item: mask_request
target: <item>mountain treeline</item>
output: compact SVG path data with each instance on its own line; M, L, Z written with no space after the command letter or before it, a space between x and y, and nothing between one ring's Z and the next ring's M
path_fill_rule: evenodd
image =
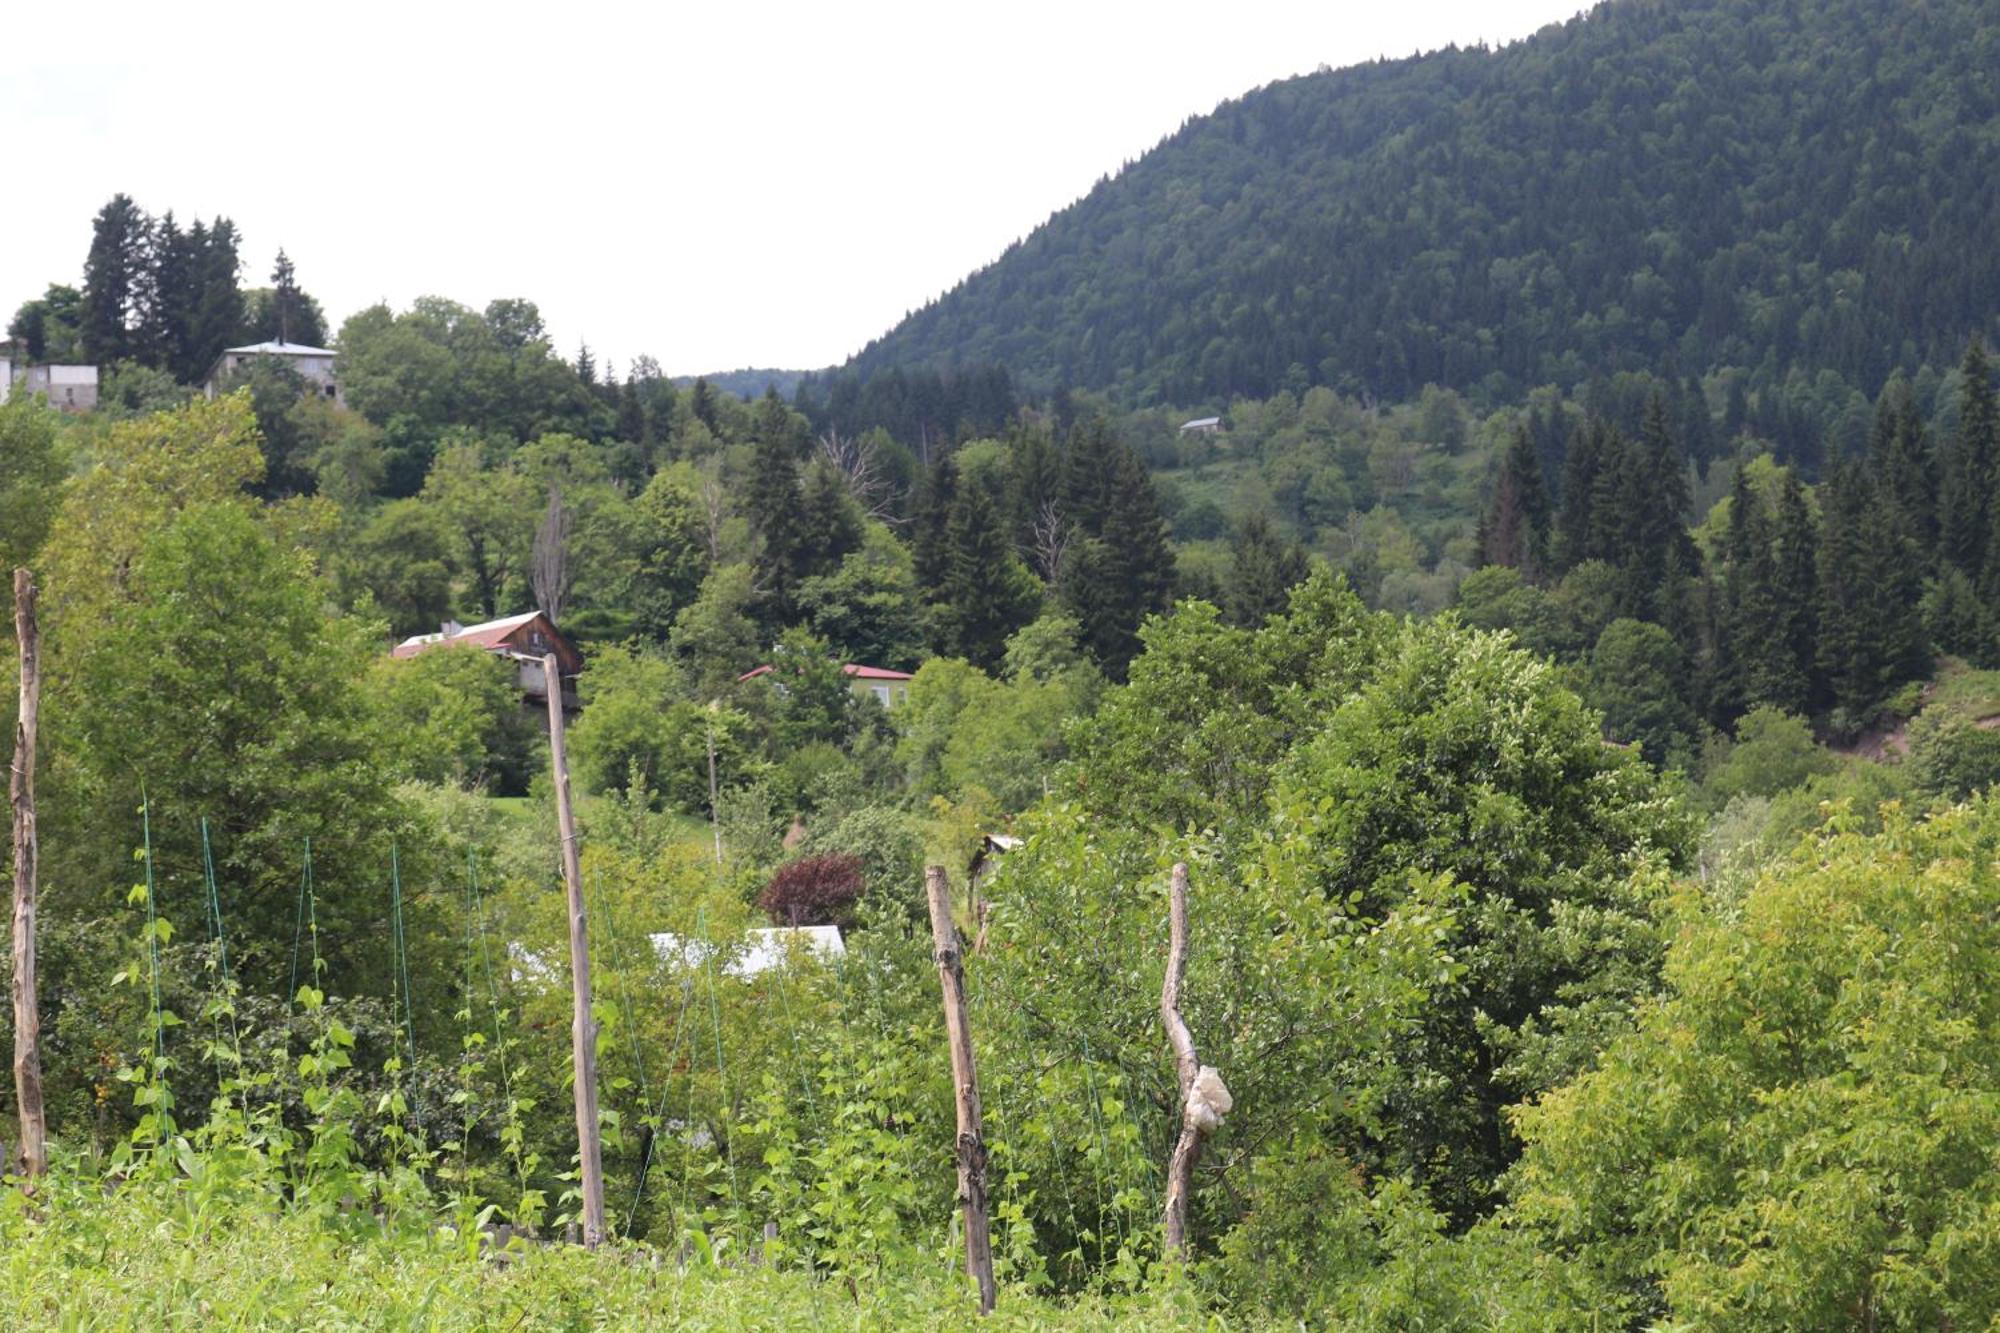
M1706 376L1728 370L1779 445L1826 425L1830 405L1851 389L1871 396L1893 369L1946 368L2000 306L2000 256L1990 228L2000 202L2000 20L1981 0L1881 4L1871 0L1622 0L1498 50L1456 49L1276 82L1201 116L855 357L847 370L864 381L890 367L1008 365L1037 394L1068 385L1107 390L1132 403L1214 403L1321 383L1365 400L1403 401L1431 382L1496 402L1627 370Z

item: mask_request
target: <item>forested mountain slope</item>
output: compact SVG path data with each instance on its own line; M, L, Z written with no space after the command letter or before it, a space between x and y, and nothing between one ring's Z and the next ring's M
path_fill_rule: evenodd
M1434 382L1496 399L1636 368L1698 375L1728 365L1754 372L1753 390L1832 374L1871 396L1894 366L1947 365L2000 306L2000 257L1990 231L2000 201L2000 9L1982 0L1674 0L1624 0L1500 50L1454 50L1302 77L1264 87L1197 119L860 353L848 368L864 377L892 367L1008 365L1031 393L1066 385L1111 390L1129 401L1192 404L1316 383L1395 402Z

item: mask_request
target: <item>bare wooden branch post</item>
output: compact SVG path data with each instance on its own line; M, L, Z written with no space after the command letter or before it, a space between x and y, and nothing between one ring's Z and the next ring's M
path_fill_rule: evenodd
M1219 1126L1234 1103L1217 1070L1199 1063L1190 1032L1179 1010L1188 946L1187 898L1188 880L1186 865L1178 862L1171 871L1169 949L1161 1000L1162 1021L1174 1053L1182 1113L1181 1128L1168 1165L1164 1220L1166 1258L1173 1263L1185 1258L1187 1246L1187 1207L1195 1167L1205 1135Z
M566 886L573 985L573 1063L575 1113L579 1138L584 1244L595 1249L606 1235L604 1192L596 1078L596 1027L592 1012L592 988L579 850L566 757L560 666L555 654L542 658L548 710L551 756L559 825L562 867Z
M956 1103L958 1191L963 1213L967 1272L978 1284L981 1314L990 1313L996 1301L986 1193L986 1155L981 1132L982 1116L967 1013L959 936L951 917L948 882L943 866L926 867L926 889L948 1034Z
M38 853L34 783L39 703L39 651L35 587L26 568L14 571L13 593L19 661L20 695L10 779L13 848L12 995L15 1040L14 1069L21 1138L19 1162L22 1175L33 1178L46 1170L46 1132L41 1072L36 965L36 929Z

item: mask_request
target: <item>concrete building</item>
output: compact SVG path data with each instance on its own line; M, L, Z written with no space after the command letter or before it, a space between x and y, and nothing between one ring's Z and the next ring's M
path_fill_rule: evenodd
M0 360L0 402L8 401L15 392L31 395L45 395L50 405L60 410L76 412L88 411L97 407L99 388L98 367L81 365L29 365L9 359Z
M246 368L260 357L274 357L282 360L304 379L311 391L344 407L344 399L335 375L335 354L334 350L278 341L267 342L224 349L204 381L204 395L212 399L220 392L224 381L238 371Z

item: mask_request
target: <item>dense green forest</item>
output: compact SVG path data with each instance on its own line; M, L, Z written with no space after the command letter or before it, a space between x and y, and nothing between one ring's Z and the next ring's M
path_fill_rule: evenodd
M1202 405L1324 384L1362 401L1403 401L1434 382L1489 404L1626 371L1730 377L1754 403L1762 432L1790 448L1825 428L1853 391L1871 396L1893 369L1946 368L1975 331L1993 335L2000 269L1989 222L2000 207L2000 95L1989 73L2000 60L2000 33L1980 0L1885 5L1868 0L1630 0L1608 4L1500 50L1460 49L1316 74L1269 85L1197 118L855 357L846 372L864 380L889 368L1009 366L1035 394L1070 386L1107 390L1134 404Z
M35 572L42 625L40 993L52 1174L0 1194L0 1323L308 1322L332 1306L362 1326L963 1326L952 1098L921 874L944 865L964 938L1004 1319L1026 1326L1968 1328L2000 1317L1994 969L2000 950L2000 408L1985 342L2000 304L1989 237L1993 19L1974 5L1740 4L1614 5L1500 52L1449 52L1274 85L1195 123L839 373L685 379L556 349L530 300L371 306L332 324L282 255L267 289L242 287L236 229L112 199L93 222L80 287L52 286L9 326L24 355L103 367L97 411L0 404L0 564ZM577 1216L566 927L546 735L510 661L460 647L391 658L399 639L538 608L584 651L567 745L580 805L615 1255L551 1248ZM1162 1245L1162 1191L1182 1107L1160 1015L1169 869L1192 878L1185 1019L1235 1096L1194 1177L1187 1264ZM339 402L269 358L200 393L219 347L277 337L336 348ZM766 924L840 926L845 953L756 967L747 931ZM841 674L850 662L912 673L888 706Z

